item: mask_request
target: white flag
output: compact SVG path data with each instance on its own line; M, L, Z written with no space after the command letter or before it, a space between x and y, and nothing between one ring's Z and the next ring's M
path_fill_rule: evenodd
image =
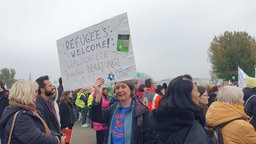
M240 89L241 87L241 89L245 87L246 87L245 78L249 77L248 76L242 69L238 67L238 84Z

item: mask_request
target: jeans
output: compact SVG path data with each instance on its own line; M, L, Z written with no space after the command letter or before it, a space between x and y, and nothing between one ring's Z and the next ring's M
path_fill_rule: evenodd
M75 104L73 107L73 109L75 116L75 120L78 120L79 118L79 106L78 108Z
M88 109L88 107L84 107L81 111L82 115L82 125L86 123L86 120L89 107Z

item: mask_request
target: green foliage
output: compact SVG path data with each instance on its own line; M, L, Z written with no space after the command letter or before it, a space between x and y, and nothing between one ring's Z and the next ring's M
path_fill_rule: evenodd
M11 88L11 87L17 80L16 81L15 76L16 72L15 69L11 68L10 69L6 68L2 68L0 71L0 79L4 82L2 83L6 84L8 89Z
M212 41L208 52L209 59L212 65L212 75L214 75L218 77L219 78L231 79L233 75L234 76L237 77L237 75L238 65L246 73L250 76L254 76L254 68L256 64L256 45L255 38L251 37L248 33L244 32L230 32L226 31L223 35L221 35L218 37L215 36Z

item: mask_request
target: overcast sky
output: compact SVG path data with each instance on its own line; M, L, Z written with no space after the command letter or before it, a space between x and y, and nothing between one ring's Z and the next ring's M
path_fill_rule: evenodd
M120 14L127 12L129 23L137 70L151 75L153 79L158 80L174 77L178 75L187 73L196 78L208 78L211 65L208 59L208 49L214 36L219 36L226 31L247 31L251 36L256 37L256 0L150 0L79 0L0 0L0 46L1 50L0 63L0 69L5 67L16 69L16 79L28 79L30 72L33 80L43 75L49 75L52 81L56 80L61 76L57 49L56 40Z

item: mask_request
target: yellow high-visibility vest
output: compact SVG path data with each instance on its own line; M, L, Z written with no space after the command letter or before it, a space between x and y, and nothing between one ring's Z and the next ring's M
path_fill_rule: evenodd
M81 108L84 108L85 107L85 103L84 100L80 99L82 96L85 97L85 94L83 93L77 93L77 98L75 102L75 105Z
M94 92L93 92L89 95L88 100L87 106L90 108L91 108L93 100L93 96Z

